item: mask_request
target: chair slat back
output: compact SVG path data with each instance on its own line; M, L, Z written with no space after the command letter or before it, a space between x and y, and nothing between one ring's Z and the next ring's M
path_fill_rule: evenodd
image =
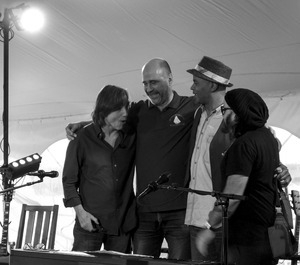
M26 243L30 243L34 248L38 243L43 243L46 249L54 249L55 238L59 206L57 205L50 206L30 205L23 204L22 209L20 220L18 235L17 239L16 248L22 248ZM25 232L25 240L22 239Z

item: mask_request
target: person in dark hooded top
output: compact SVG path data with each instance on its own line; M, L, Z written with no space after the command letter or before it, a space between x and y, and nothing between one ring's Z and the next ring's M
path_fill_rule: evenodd
M248 89L240 88L226 92L224 105L221 110L223 115L223 132L230 133L233 139L231 145L225 153L223 159L221 166L222 175L226 180L226 184L223 192L229 194L244 195L247 200L230 200L228 210L229 221L228 232L228 262L240 265L253 265L257 264L266 265L271 265L273 261L272 254L268 237L268 228L274 224L276 210L275 205L276 199L274 170L279 163L279 144L275 137L265 125L269 116L267 105L258 94ZM199 251L205 255L208 243L214 238L214 231L208 228L199 234L197 244ZM213 210L210 212L207 220L211 227L216 227L222 222L222 211L220 206L215 206Z

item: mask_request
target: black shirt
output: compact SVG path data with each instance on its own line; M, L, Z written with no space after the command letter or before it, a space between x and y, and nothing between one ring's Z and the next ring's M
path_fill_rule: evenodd
M229 224L231 240L241 244L254 244L265 236L268 227L273 225L275 217L275 188L273 180L274 178L274 171L279 164L279 158L278 143L270 131L267 128L263 127L252 131L248 132L236 139L232 145L228 150L224 159L225 164L224 172L226 177L230 175L238 174L250 177L249 178L244 194L248 198L241 202L233 215L229 218Z
M64 201L66 207L73 207L77 205L82 204L85 210L98 218L104 228L111 234L117 234L120 228L125 232L131 230L136 225L135 214L135 198L133 190L134 161L135 151L135 134L126 134L121 130L114 148L103 139L103 134L98 126L92 123L88 125L78 132L76 139L70 142L67 149L66 157L63 172L63 185L65 198Z
M196 107L191 97L179 96L175 91L173 99L167 107L161 111L148 100L138 102L132 106L129 113L128 122L133 124L136 129L137 135L136 168L137 174L137 194L141 193L148 185L149 183L158 179L161 174L168 172L172 173L168 184L177 183L179 187L183 186L186 172L190 135L194 114ZM139 207L140 211L150 212L176 210L186 208L186 193L172 190L160 190L150 193L141 199Z

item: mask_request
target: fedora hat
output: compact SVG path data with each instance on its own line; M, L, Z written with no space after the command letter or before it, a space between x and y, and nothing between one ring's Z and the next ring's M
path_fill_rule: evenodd
M202 78L212 82L224 85L228 87L230 87L234 85L230 83L230 78L232 71L232 69L221 62L206 56L205 55L199 63L194 69L190 69L186 71L191 74L200 78Z

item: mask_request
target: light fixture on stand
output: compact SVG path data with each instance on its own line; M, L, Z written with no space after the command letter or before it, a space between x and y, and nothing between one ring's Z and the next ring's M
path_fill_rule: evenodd
M10 189L13 185L12 181L18 177L14 177L13 173L15 169L8 164L9 152L9 132L9 123L8 125L9 117L9 41L14 37L14 33L13 28L15 26L17 30L24 30L26 25L37 25L34 23L24 23L21 13L25 15L29 10L25 4L21 4L13 8L5 8L2 21L0 21L0 36L4 45L3 54L3 117L3 166L1 167L2 181L3 189ZM11 200L11 196L10 191L4 194L5 211L4 209L4 221L2 225L3 230L2 237L2 241L0 244L0 255L8 255L7 248L7 242L4 242L3 238L7 239L8 235L9 213L9 204ZM26 17L35 18L41 18L41 15L31 15ZM26 174L26 169L22 168ZM29 22L25 18L25 22ZM0 19L2 16L0 13ZM41 26L43 23L42 19Z
M4 79L3 88L3 159L4 163L2 168L8 167L9 145L9 140L8 142L9 135L8 133L9 127L8 123L9 119L9 41L14 37L14 33L13 28L15 26L17 30L27 30L31 31L38 30L44 24L44 20L40 12L36 9L31 9L27 6L24 3L13 8L6 8L4 11L3 19L0 23L0 37L2 37L4 46L3 53L3 81ZM9 184L7 179L4 175L3 180L3 187L6 188ZM38 23L34 23L34 19L38 19Z
M8 166L4 168L0 167L0 173L4 175L9 180L14 180L23 176L30 172L36 171L40 168L39 167L42 157L37 153L30 155L17 160L8 164Z

